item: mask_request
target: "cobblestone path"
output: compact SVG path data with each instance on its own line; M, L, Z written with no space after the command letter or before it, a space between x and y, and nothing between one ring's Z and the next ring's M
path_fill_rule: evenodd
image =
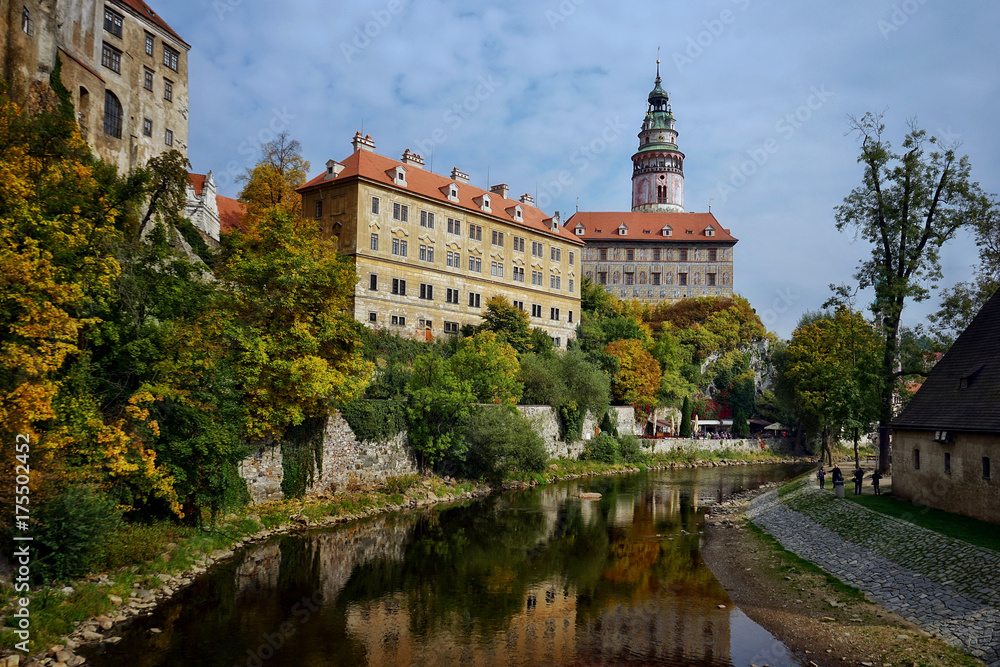
M875 512L807 484L779 498L777 489L755 498L747 510L747 516L797 555L816 564L846 583L863 591L883 607L940 636L944 641L973 655L992 667L1000 667L1000 554L928 530L904 521Z

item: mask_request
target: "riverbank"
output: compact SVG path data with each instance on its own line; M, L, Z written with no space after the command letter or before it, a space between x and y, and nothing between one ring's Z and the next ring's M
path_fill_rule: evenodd
M30 660L19 654L20 662L4 663L11 658L0 658L0 665L37 666L47 657L54 664L80 665L74 652L79 646L118 641L114 629L134 616L145 615L217 564L228 560L242 547L269 539L277 535L352 521L382 513L420 509L441 503L466 502L498 490L482 484L432 476L425 477L410 476L391 480L387 488L302 501L289 501L253 507L227 517L210 531L197 531L196 535L166 541L154 549L159 555L150 560L131 564L111 572L94 573L66 587L46 587L32 592L32 644L51 647L47 652L33 653ZM644 470L803 462L803 459L755 453L736 459L731 452L687 452L681 455L652 459L641 465L613 465L571 460L552 460L544 474L503 484L505 490L598 475L639 473ZM2 633L5 649L14 645L9 631Z
M762 625L804 660L821 666L850 664L894 666L927 665L979 665L979 661L952 646L919 625L916 617L904 618L878 593L860 591L853 573L879 583L884 592L888 592L892 580L882 564L851 554L847 559L848 569L837 570L824 560L797 548L809 561L784 548L783 543L790 545L792 533L798 538L797 545L816 544L833 538L816 535L816 524L798 523L788 532L779 532L780 542L746 519L748 507L754 522L766 525L768 531L776 530L774 519L762 517L769 509L793 499L796 492L813 495L814 486L808 477L787 484L781 492L774 488L741 495L713 507L708 514L703 558L737 605L756 622ZM865 509L854 503L838 501L848 511ZM848 552L838 545L834 550L842 557ZM825 568L820 570L811 560L819 561ZM833 493L814 490L831 498Z

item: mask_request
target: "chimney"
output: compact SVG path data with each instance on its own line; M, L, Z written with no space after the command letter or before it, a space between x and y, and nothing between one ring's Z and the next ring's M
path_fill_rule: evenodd
M406 149L402 156L403 165L412 166L423 169L425 162L421 156Z
M362 136L360 132L357 131L352 141L354 152L358 152L360 150L367 150L371 152L375 152L375 144L372 138L368 135Z
M527 193L525 193L520 197L520 201L522 204L534 206L535 202L533 196Z
M468 184L470 180L469 175L462 172L456 167L454 167L451 173L451 178L455 181L464 184Z
M490 191L499 195L502 199L507 199L509 188L507 184L498 184L491 187Z
M326 162L327 171L324 175L324 180L330 180L336 178L345 167L345 166L332 159L331 159Z
M561 220L559 211L557 209L551 219L552 231L558 232L561 224Z

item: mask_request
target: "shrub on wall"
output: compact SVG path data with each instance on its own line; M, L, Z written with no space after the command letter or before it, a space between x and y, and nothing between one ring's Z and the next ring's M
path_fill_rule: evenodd
M588 441L581 456L582 459L598 461L609 464L614 464L619 462L619 443L613 436L606 432L603 432L594 438Z
M360 399L344 405L340 409L341 414L359 440L366 441L385 441L392 438L405 429L407 416L405 403L401 401L373 399Z
M543 440L527 419L510 406L494 406L482 405L473 409L465 420L462 429L468 446L467 455L460 464L463 474L473 477L481 477L491 481L500 481L508 473L538 473L544 470L547 456Z
M314 480L315 471L322 467L323 434L325 418L309 418L299 425L288 429L280 442L282 458L283 475L281 488L285 498L302 497L309 485Z
M644 462L647 458L646 454L642 451L639 438L634 435L626 434L619 437L619 455L622 461L629 463L639 463Z

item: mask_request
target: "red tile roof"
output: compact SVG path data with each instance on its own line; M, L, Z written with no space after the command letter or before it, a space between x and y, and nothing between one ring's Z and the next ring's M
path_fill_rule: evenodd
M119 3L130 9L139 16L153 23L174 37L190 49L190 46L147 4L142 0L118 0Z
M303 194L325 183L334 183L352 177L360 177L435 200L446 205L453 205L518 226L559 237L564 240L582 245L582 240L563 227L554 232L550 226L552 218L534 206L512 199L504 199L500 194L455 181L450 178L365 150L358 150L343 161L344 169L335 179L325 180L326 172L321 173L297 190ZM406 187L395 185L392 179L386 172L402 165L406 170ZM489 194L492 213L483 212L473 199L484 194ZM450 184L458 184L458 203L450 202L442 189ZM516 221L508 210L516 206L521 206L523 221Z
M245 208L243 204L237 200L227 197L217 195L216 200L220 218L220 234L230 233L236 229L245 230L243 225L245 213Z
M565 226L568 231L575 234L575 226L582 224L585 231L581 238L585 241L610 240L635 242L640 241L662 241L667 240L689 243L704 243L737 242L728 229L722 227L712 213L623 212L577 212L566 221ZM672 232L670 237L664 237L660 231L667 225L671 227ZM705 236L705 230L710 224L715 230L714 236ZM627 235L621 235L618 230L623 223L627 229Z
M202 193L207 176L202 174L198 174L188 173L188 179L194 190L196 196L200 197Z

